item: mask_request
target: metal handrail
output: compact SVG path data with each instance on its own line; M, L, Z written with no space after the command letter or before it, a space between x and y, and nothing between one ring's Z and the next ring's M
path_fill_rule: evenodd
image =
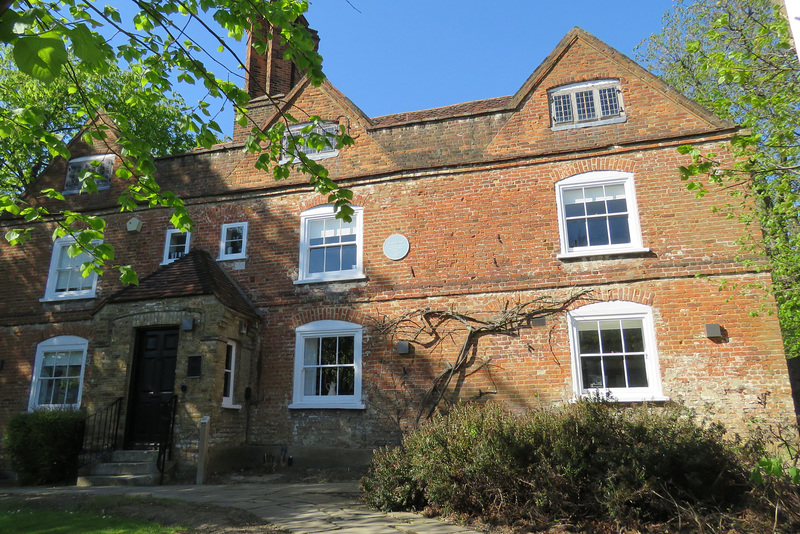
M163 484L166 461L171 460L172 456L174 428L178 396L174 394L170 399L160 404L160 414L161 424L158 448L157 467L160 474L160 479L159 484Z
M85 429L83 445L80 457L79 467L84 467L104 457L117 449L121 408L123 398L119 397L114 401L98 411L87 416L85 423Z

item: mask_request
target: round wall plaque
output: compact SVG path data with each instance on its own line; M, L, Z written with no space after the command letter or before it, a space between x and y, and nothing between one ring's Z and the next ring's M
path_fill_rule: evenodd
M383 250L385 256L392 260L397 261L403 259L408 253L410 248L408 239L404 236L400 234L393 234L384 241Z

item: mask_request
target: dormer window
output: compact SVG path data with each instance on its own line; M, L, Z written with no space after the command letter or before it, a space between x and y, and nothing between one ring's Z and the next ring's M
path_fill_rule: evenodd
M551 125L553 130L576 128L621 122L627 120L623 106L621 86L619 80L602 80L573 84L552 89L548 93L550 103L551 119Z
M282 163L288 161L288 150L290 138L294 139L296 151L305 154L312 160L318 160L337 156L339 152L336 146L335 136L339 133L339 124L333 120L316 124L308 123L289 126L283 137Z
M66 179L63 193L79 193L87 190L85 182L88 177L93 179L97 189L108 189L110 186L110 181L115 161L115 154L105 154L77 158L70 160L67 165Z

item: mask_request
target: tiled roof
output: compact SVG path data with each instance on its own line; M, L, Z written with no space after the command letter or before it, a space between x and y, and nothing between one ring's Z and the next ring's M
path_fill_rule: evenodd
M375 128L383 128L402 124L460 117L500 111L505 110L512 100L513 96L504 96L483 100L479 100L424 110L394 114L371 118Z
M223 270L207 251L195 248L178 260L163 266L141 280L138 286L128 286L108 298L107 303L153 300L201 295L214 295L228 308L253 316L258 315L254 308L235 283Z

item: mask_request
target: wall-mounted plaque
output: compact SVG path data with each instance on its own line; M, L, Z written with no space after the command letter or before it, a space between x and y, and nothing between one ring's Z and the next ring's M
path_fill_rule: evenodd
M408 253L410 248L408 239L404 236L400 234L393 234L384 241L383 250L385 256L392 260L397 261L403 259Z

